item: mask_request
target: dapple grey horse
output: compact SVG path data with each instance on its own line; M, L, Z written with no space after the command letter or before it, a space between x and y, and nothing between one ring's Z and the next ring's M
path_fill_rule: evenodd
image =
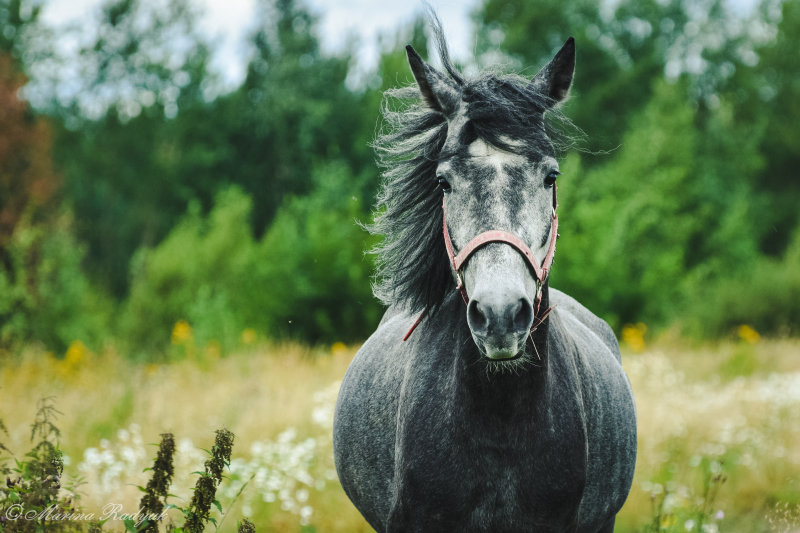
M439 25L434 17L443 70L432 68L409 46L406 51L417 86L391 91L389 96L413 102L399 107L383 106L389 129L374 143L385 169L376 218L370 230L383 236L374 293L389 306L378 328L357 353L344 378L336 407L333 439L337 471L344 490L372 527L381 532L610 532L631 487L636 455L636 416L630 385L621 365L618 343L610 327L578 302L547 284L557 239L556 182L559 171L551 122L571 87L575 58L572 38L534 78L488 75L465 81L450 62Z

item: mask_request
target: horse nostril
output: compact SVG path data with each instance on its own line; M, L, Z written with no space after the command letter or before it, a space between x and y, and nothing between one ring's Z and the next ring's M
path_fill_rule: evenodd
M470 327L475 333L484 334L488 331L488 320L480 308L480 303L475 299L471 299L468 305L467 312L467 320Z
M512 333L517 334L528 331L532 325L534 312L532 305L527 298L520 298L513 304L506 304L501 301L495 305L472 298L469 303L467 309L467 321L472 331L480 336L491 335L504 335Z
M530 329L533 321L533 314L534 314L532 306L530 302L527 298L521 298L518 302L514 310L513 319L513 324L514 330L518 332L522 331L526 331Z

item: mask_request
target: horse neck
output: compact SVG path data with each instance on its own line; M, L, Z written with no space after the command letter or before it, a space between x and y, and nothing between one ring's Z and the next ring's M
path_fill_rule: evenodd
M496 405L492 409L498 409L497 403L533 406L538 402L531 402L531 398L546 394L552 370L549 364L549 350L552 344L549 340L553 331L549 325L554 317L549 317L533 333L527 347L531 361L517 370L510 369L504 372L488 372L483 358L472 340L461 297L447 301L440 310L454 319L458 333L454 338L452 332L446 333L447 328L443 328L442 335L456 339L459 353L452 362L455 376L474 399L487 406ZM540 310L544 312L549 306L549 289L545 284Z

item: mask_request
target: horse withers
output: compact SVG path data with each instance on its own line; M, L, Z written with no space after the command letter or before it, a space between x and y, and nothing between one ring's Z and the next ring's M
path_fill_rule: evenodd
M618 343L609 326L568 295L549 287L548 279L557 240L556 183L559 171L551 123L572 84L575 56L572 38L531 81L517 76L486 75L466 81L451 64L440 28L435 20L443 71L430 66L409 46L406 52L417 86L389 91L389 96L413 102L400 108L383 107L389 129L374 142L385 171L376 218L370 230L381 235L375 293L389 307L379 326L355 356L343 380L336 407L333 438L336 467L344 490L372 527L381 532L452 532L461 531L610 532L631 487L636 455L636 417L630 385L621 365Z

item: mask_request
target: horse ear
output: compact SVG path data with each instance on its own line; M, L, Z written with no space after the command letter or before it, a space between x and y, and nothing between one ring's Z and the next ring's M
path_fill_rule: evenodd
M550 62L537 73L530 83L529 87L549 98L554 106L562 102L567 98L573 77L575 64L575 46L573 37L569 37L565 43Z
M424 99L430 108L448 115L456 108L459 96L458 90L450 80L426 63L422 59L412 46L408 44L406 48L408 59L412 72Z

